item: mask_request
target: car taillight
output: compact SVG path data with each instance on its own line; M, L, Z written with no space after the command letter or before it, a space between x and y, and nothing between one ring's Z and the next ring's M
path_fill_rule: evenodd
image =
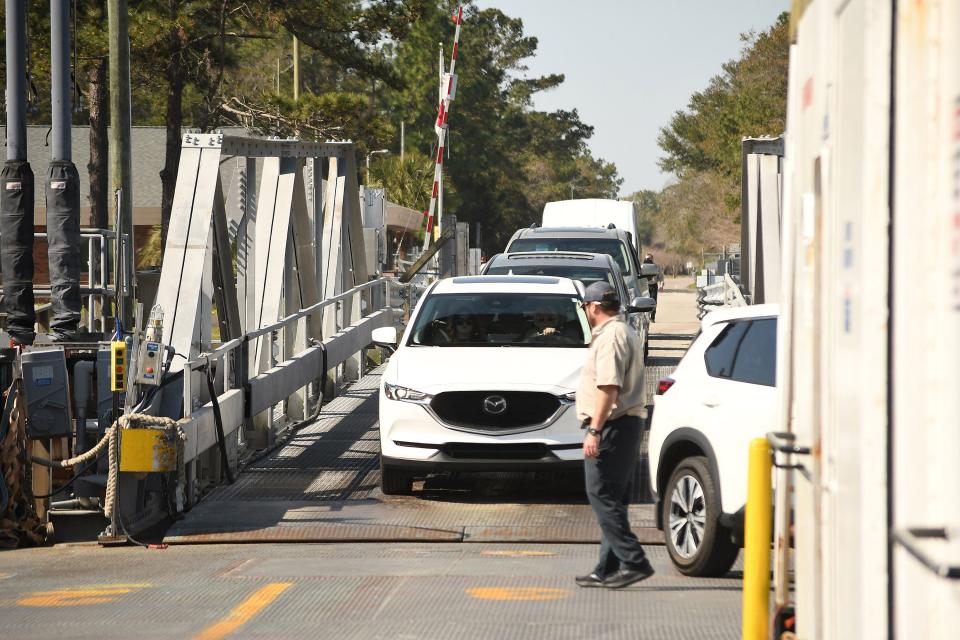
M663 395L674 385L675 381L674 379L667 377L659 380L656 395Z

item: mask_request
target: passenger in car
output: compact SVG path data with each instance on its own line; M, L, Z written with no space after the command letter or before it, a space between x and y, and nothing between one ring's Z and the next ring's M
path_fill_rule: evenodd
M549 306L543 305L534 312L532 319L533 327L526 331L523 339L528 341L540 338L556 336L561 338L563 334L563 320L562 316Z
M459 314L452 317L451 329L452 328L451 342L459 342L459 343L483 341L476 319L471 314Z

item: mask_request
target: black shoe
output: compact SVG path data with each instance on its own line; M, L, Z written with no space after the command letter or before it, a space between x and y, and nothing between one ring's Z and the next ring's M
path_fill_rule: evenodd
M581 576L577 576L575 579L576 584L581 587L599 587L604 586L604 578L594 571L592 574Z
M628 569L621 569L604 580L602 586L612 589L622 588L642 581L655 574L655 570L648 562L636 568Z

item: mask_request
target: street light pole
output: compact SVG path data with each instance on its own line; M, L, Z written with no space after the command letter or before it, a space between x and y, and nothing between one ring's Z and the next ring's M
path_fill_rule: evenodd
M390 150L388 149L372 150L366 154L365 163L366 168L365 173L366 182L369 183L370 158L372 155L383 154L389 154Z

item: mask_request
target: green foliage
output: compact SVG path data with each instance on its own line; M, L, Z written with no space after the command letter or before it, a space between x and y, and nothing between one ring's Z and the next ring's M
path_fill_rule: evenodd
M691 96L687 111L676 112L668 126L661 129L658 141L665 154L659 161L661 168L682 177L687 171L715 171L734 180L740 180L740 140L746 136L777 135L785 129L785 122L789 56L788 13L783 13L769 30L758 35L746 34L741 37L746 45L740 58L724 64L720 75L714 77L706 89Z
M615 197L621 181L613 164L594 159L585 145L593 129L580 121L577 111L539 112L531 108L533 94L557 86L564 78L557 75L535 78L519 77L526 70L525 61L536 52L537 39L524 35L522 21L493 8L480 10L468 3L457 61L458 87L449 120L451 132L445 164L446 183L455 187L445 198L445 209L463 221L483 224L483 248L487 254L501 250L515 229L539 220L546 201L569 198L571 187L576 197ZM450 19L457 3L446 2L429 8L407 37L390 50L405 87L387 94L387 108L407 123L408 148L432 149L438 95L437 42L449 43L454 27Z
M261 134L354 141L358 147L358 166L367 150L389 147L393 154L372 162L371 180L386 186L390 200L421 210L427 209L432 183L436 136L434 126L438 103L438 41L446 48L444 60L449 63L457 2L446 0L142 0L130 3L130 34L133 124L166 126L174 143L180 126L209 129L228 124L242 124ZM537 52L537 39L525 34L523 22L494 8L481 9L467 1L457 63L458 91L449 117L450 133L445 156L445 212L465 221L482 223L485 253L498 252L515 229L539 219L545 202L573 197L615 198L622 182L614 164L592 156L587 144L594 131L574 110L548 113L533 109L533 96L561 85L564 76L526 77L526 62ZM31 62L39 97L30 121L49 123L49 27L46 5L30 2ZM78 60L84 65L107 54L105 0L78 3ZM299 101L292 100L292 35L300 39L301 92ZM403 121L407 132L405 162L399 162L399 124ZM176 158L167 142L167 166L176 168ZM167 172L165 198L172 189L174 175ZM75 123L84 122L88 114L76 114ZM78 74L81 85L87 74Z
M429 205L433 179L434 163L432 159L416 151L406 151L403 160L398 156L379 157L372 163L368 182L371 186L385 188L389 200L403 206L420 211L425 211ZM445 186L445 196L449 198L452 194L450 185Z
M780 134L785 127L789 55L788 14L783 13L767 31L759 34L743 34L745 46L739 58L725 63L720 74L712 78L705 90L692 94L686 111L677 112L666 127L661 129L658 142L665 155L658 162L661 168L674 174L678 180L658 194L641 192L632 196L649 210L656 223L655 240L680 262L700 255L701 249L738 241L742 138Z
M640 219L637 231L641 244L646 246L653 243L657 224L657 218L661 211L660 196L657 192L650 190L641 190L625 198L636 202L638 206Z

